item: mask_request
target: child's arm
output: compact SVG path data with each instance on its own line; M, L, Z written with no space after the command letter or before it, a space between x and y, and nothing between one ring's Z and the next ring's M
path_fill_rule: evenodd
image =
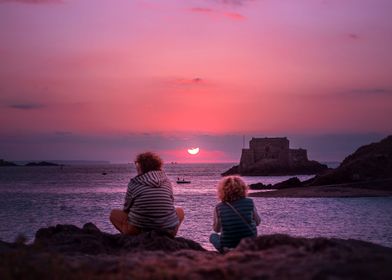
M220 232L221 230L221 224L219 216L217 210L218 212L217 208L214 209L213 224L213 230L216 232Z

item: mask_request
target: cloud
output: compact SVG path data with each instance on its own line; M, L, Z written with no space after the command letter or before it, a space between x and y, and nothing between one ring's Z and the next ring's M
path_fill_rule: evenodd
M194 7L190 9L192 12L197 13L214 13L215 11L213 9L200 7Z
M359 40L360 38L360 36L358 34L354 33L348 33L347 36L349 39L354 40Z
M8 104L7 107L9 108L23 110L31 110L45 108L46 106L42 104L34 103L11 103L13 104Z
M214 0L214 2L216 2L226 5L230 5L241 6L249 2L253 2L256 0Z
M240 20L244 20L246 17L243 15L239 13L233 12L224 12L216 10L210 8L200 7L194 7L189 10L193 13L208 15L208 16L223 17L224 17L231 20L236 20L236 21Z
M63 0L0 0L0 4L3 3L10 3L15 2L13 3L30 4L58 4L63 3Z
M169 82L171 85L180 86L199 85L205 84L205 82L202 78L198 77L193 78L189 79L185 78L181 78L169 81Z
M225 13L224 15L229 18L235 20L244 20L245 18L246 17L238 13Z

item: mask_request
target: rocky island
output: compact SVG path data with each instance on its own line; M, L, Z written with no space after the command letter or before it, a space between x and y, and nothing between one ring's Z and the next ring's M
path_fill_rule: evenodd
M38 230L33 244L0 242L0 279L236 279L381 279L392 279L392 249L364 241L329 238L304 238L278 234L243 239L237 248L224 254L205 250L198 243L181 237L171 238L160 232L150 232L134 237L117 234L113 235L101 231L91 222L81 228L71 225L59 225Z
M13 162L6 161L2 159L0 159L0 167L7 166L19 166L17 167L24 166L29 166L27 167L34 166L41 166L45 167L46 166L61 166L61 165L54 163L46 161L34 162L29 162L23 165L19 165Z
M289 140L285 137L283 138L252 138L249 143L249 149L242 149L241 159L239 165L235 166L228 170L222 173L222 176L232 175L255 176L288 175L297 175L316 174L329 168L327 166L316 161L309 160L307 154L307 150L303 149L289 149Z
M372 143L358 148L354 153L346 157L340 165L335 169L328 170L306 181L302 182L293 178L284 182L272 186L259 183L251 186L254 189L278 189L277 191L267 192L252 193L251 196L274 197L348 197L371 196L392 196L392 135L376 143Z

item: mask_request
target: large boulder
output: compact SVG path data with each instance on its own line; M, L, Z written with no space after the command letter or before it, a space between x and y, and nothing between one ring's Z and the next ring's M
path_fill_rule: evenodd
M175 238L170 237L164 231L153 231L144 233L137 236L129 236L118 234L110 234L102 232L92 223L87 223L81 228L71 225L59 225L47 228L43 228L37 231L33 245L39 248L45 248L45 250L64 253L108 254L113 254L140 251L154 251L159 250L171 252L186 249L204 251L201 245L191 240L179 237Z

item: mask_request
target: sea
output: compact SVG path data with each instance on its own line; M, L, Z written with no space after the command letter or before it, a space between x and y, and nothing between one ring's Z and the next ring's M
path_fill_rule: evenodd
M73 165L46 167L0 167L0 239L11 243L19 236L25 236L29 242L33 242L35 233L39 228L54 226L58 224L73 224L80 227L89 222L95 223L100 230L110 233L117 233L109 221L109 214L112 209L122 207L128 181L137 174L132 164L92 164L88 165ZM279 233L305 237L330 237L365 240L392 248L392 197L336 198L269 198L253 197L262 222L258 227L258 234L262 235ZM212 229L212 219L214 207L217 203L216 187L221 177L221 173L231 167L231 163L188 164L168 163L163 168L172 182L176 206L182 206L185 211L185 219L178 233L179 236L198 241L205 249L213 249L208 239ZM247 184L260 182L267 184L272 184L288 179L290 176L261 176L257 177L242 177ZM178 178L191 181L191 184L175 184ZM312 176L296 176L303 180Z

